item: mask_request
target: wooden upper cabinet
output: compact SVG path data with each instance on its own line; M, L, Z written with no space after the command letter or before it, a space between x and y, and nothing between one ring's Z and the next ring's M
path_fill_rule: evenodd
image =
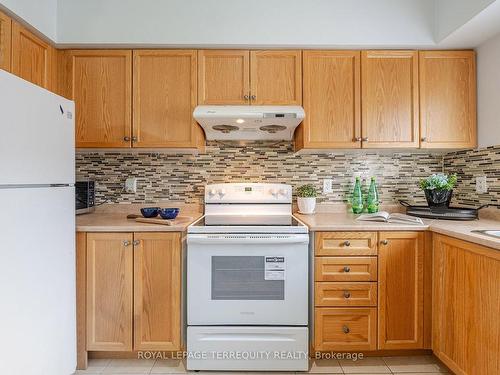
M0 69L2 69L11 72L11 48L12 26L12 22L11 18L4 14L5 13L0 12Z
M250 51L250 83L251 103L254 105L302 105L302 53L299 49L289 51Z
M54 49L46 42L38 37L16 22L12 20L12 53L11 72L20 77L44 88L51 89L52 66Z
M118 351L132 351L132 324L133 318L132 314L133 264L133 235L129 233L87 233L87 350L103 351L107 350Z
M360 51L303 51L303 101L306 117L295 133L296 148L360 148L361 143L358 139L361 135L360 110Z
M378 349L423 349L423 322L424 317L423 302L423 280L424 232L379 232L379 238L380 242L378 260L379 287L378 300Z
M417 148L419 144L419 126L418 73L418 51L362 51L362 126L363 148L397 148L410 147Z
M419 58L420 72L420 108L422 148L471 148L477 146L476 95L476 68L474 51L422 51Z
M134 350L180 350L181 324L181 264L180 233L175 232L167 233L134 233Z
M250 93L249 80L249 70L250 54L248 50L200 50L198 53L198 98L199 104L210 105L230 104L235 105L241 105L250 104L249 97Z
M131 123L132 55L132 50L75 50L69 52L71 70L72 98L75 102L76 108L76 147L131 147Z
M197 102L197 55L195 50L136 50L134 54L133 85L133 123L134 147L196 147L199 127L193 118L192 114Z

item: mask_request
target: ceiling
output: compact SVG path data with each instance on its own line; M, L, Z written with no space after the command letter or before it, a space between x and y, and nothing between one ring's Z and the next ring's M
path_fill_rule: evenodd
M228 47L363 48L474 48L500 31L500 0L258 0L55 0L0 0L0 6L10 14L24 20L61 47L98 46L197 47Z

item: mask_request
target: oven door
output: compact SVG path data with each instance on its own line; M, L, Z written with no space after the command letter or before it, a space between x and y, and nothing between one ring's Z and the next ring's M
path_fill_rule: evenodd
M307 325L308 319L308 251L309 235L303 234L189 234L187 240L187 281L188 325Z

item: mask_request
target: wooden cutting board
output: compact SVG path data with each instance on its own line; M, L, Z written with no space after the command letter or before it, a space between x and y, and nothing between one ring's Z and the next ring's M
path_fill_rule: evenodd
M191 217L181 216L176 217L176 219L171 220L159 218L158 217L152 218L144 218L143 216L135 214L129 214L128 216L127 214L127 219L132 219L136 221L137 222L153 224L167 225L170 226L180 224L191 221L192 219Z

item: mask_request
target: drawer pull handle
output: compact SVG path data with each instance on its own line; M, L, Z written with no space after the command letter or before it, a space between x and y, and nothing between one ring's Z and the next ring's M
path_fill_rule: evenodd
M388 245L389 241L384 239L384 240L381 241L381 244L386 245Z
M345 266L343 269L343 271L347 273L351 271L349 270L351 270L349 266Z
M344 291L344 298L348 299L352 296L351 295L349 291Z
M346 334L348 334L350 331L349 327L345 325L343 327L343 332Z
M349 247L351 245L350 241L346 240L344 243L344 246Z

